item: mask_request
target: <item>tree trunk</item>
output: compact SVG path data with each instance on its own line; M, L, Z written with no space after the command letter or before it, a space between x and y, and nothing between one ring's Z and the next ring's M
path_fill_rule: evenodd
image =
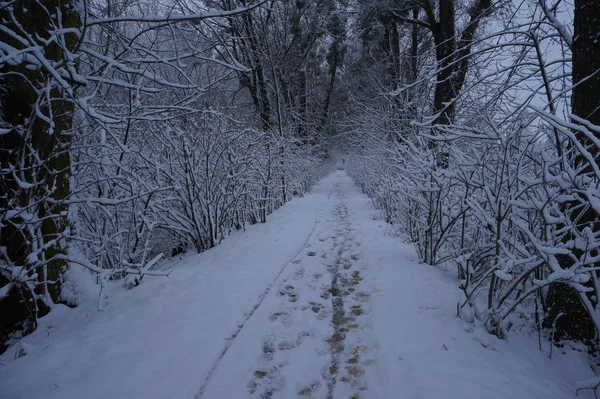
M67 266L63 260L45 261L65 251L64 239L53 243L64 231L67 225L67 207L62 202L69 194L70 157L69 150L70 136L65 132L72 127L73 103L54 82L54 78L45 68L29 69L23 62L17 65L6 63L0 66L0 98L2 127L11 129L9 133L0 135L0 165L2 170L0 192L0 212L4 213L0 235L0 246L7 248L0 258L10 265L25 268L32 276L37 273L38 284L30 285L19 283L14 284L8 296L0 301L0 314L11 316L0 318L0 352L8 336L18 329L27 333L35 330L37 317L45 314L49 309L44 300L57 302L60 298L62 276ZM38 39L38 43L30 43L26 46L33 46L50 37L49 30L59 25L64 29L80 26L79 16L73 8L74 1L45 0L42 8L41 1L29 0L19 0L0 10L0 18L5 27L21 35L26 31L31 41ZM52 40L44 49L44 58L56 62L68 62L62 49ZM41 222L24 223L23 213L7 217L5 211L20 210L36 216ZM0 41L22 50L26 45L2 31ZM78 39L73 33L63 35L67 48L74 49ZM36 259L29 259L29 254L42 246L46 247ZM0 286L8 284L10 276L0 274ZM40 113L49 116L51 123L40 117ZM14 173L5 173L11 167L15 167ZM56 21L57 15L62 17L62 21ZM49 96L42 90L49 88Z
M436 20L435 12L428 0L424 4L424 8L433 37L436 48L437 71L433 107L433 111L437 116L434 123L438 125L449 125L454 121L456 107L455 100L460 93L465 83L470 61L470 56L473 40L482 20L489 15L491 8L491 0L475 0L468 10L469 22L459 35L456 30L456 21L455 0L439 0L439 20ZM437 153L436 162L439 168L447 168L449 154L444 151L437 151L437 142L431 142L429 147ZM434 128L433 135L437 134Z
M600 42L598 38L600 34L600 3L596 0L575 0L574 29L572 72L574 88L572 95L572 113L590 122L595 125L600 126Z
M434 35L436 47L436 58L438 63L438 67L434 97L434 112L439 113L435 123L445 125L452 122L454 115L454 104L452 100L456 97L456 91L454 87L453 76L457 64L453 64L453 55L455 51L455 38L456 34L454 0L440 0L439 5L439 21L434 28L435 32Z
M596 126L600 125L600 43L598 39L600 33L600 2L596 0L575 0L573 53L572 60L573 72L572 113L577 116L588 121ZM549 312L543 324L547 327L554 325L556 329L555 335L556 339L576 339L584 341L590 341L599 337L594 324L580 300L577 292L571 287L565 284L554 284L549 287L548 299ZM580 203L566 204L567 213L576 229L580 230L586 227L591 227L593 231L597 232L600 226L598 216L592 207L583 208ZM572 160L576 169L585 175L591 171L591 166L585 166L585 161L580 154L576 154ZM575 131L576 138L588 147L588 151L597 157L599 150L590 139ZM570 257L564 256L559 259L563 268L568 268L572 266L572 261ZM582 254L581 250L573 249L573 254L579 258ZM574 232L565 236L567 241L573 238Z

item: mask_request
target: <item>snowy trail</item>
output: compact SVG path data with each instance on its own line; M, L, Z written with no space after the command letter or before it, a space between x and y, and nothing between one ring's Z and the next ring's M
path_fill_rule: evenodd
M294 200L273 214L266 225L252 226L203 254L186 256L182 261L173 261L174 270L169 279L151 279L130 292L114 286L106 311L98 313L91 302L71 311L58 306L35 333L23 339L29 354L15 361L11 350L0 358L0 398L99 398L306 399L545 398L573 398L575 381L592 374L582 356L555 350L553 361L537 350L534 338L516 332L508 342L496 339L478 328L455 317L455 305L462 296L453 277L435 268L418 264L414 250L390 233L390 226L380 221L368 198L362 194L345 172L336 171L320 182L308 196Z
M293 258L286 262L273 281L268 285L260 296L250 312L246 313L243 322L239 324L233 333L228 337L221 353L214 362L212 366L204 378L204 380L196 395L197 398L201 397L211 379L214 372L219 365L223 358L227 353L231 345L237 337L242 329L254 314L258 308L263 302L266 296L270 293L273 286L287 267L301 252L314 233L317 224L315 220L315 224L304 244L294 256Z
M230 350L223 357L214 373L196 396L204 398L243 397L253 398L290 397L317 398L360 397L360 392L365 389L364 366L374 360L361 358L369 349L361 344L364 326L361 322L364 313L363 305L371 295L361 289L361 274L357 242L344 200L345 192L338 181L328 197L328 202L321 211L314 232L304 244L304 248L284 271L275 283L277 289L271 291L265 298L264 303L231 342ZM256 360L245 362L248 357Z

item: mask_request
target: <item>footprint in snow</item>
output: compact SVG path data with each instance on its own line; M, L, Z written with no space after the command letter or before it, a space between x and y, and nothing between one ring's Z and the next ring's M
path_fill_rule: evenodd
M297 300L297 296L298 296L294 286L289 284L279 289L279 296L287 295L290 302L296 302Z
M359 316L363 314L364 312L361 306L359 305L353 305L351 309L351 313L356 316Z
M280 312L274 312L276 313L272 313L269 318L270 321L275 321L279 319L284 313Z
M310 384L309 385L299 389L297 392L298 397L301 398L313 398L313 396L322 384L318 381L315 381Z
M312 301L311 300L308 304L308 306L303 307L302 311L303 310L306 310L310 308L312 312L317 313L319 313L324 307L325 306L320 303Z
M298 270L294 273L294 280L298 280L303 278L305 274L305 270L306 269L302 268Z

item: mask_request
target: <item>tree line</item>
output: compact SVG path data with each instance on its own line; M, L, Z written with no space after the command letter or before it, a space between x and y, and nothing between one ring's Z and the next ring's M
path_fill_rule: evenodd
M391 223L415 245L424 263L455 268L465 299L456 305L458 316L485 324L489 331L503 338L513 328L526 326L551 340L578 339L597 349L600 326L598 268L600 104L600 2L588 0L278 0L176 1L167 6L155 0L17 0L0 2L0 187L0 314L0 341L6 342L35 328L37 320L57 302L71 303L65 292L70 267L83 266L96 275L99 283L121 278L128 286L138 285L144 276L165 274L154 269L157 260L189 250L204 251L247 224L265 222L269 213L293 197L305 193L325 171L332 151L342 149L346 168Z
M600 2L589 0L534 0L521 2L477 0L363 1L359 21L362 44L353 68L364 72L353 89L353 116L346 125L352 129L346 140L349 170L385 215L416 246L423 263L455 267L465 300L457 304L457 314L468 320L479 320L493 333L503 338L511 329L526 327L538 332L542 350L542 333L556 342L566 339L580 340L597 350L600 327L598 268L599 226L598 221L600 110L600 25ZM375 60L379 68L368 72L366 66Z
M84 267L96 275L98 284L121 279L129 287L139 284L146 275L166 275L153 268L160 259L191 250L201 252L218 244L225 237L249 224L265 222L269 214L291 198L304 194L326 169L330 136L329 117L335 106L331 94L344 51L344 22L336 14L337 1L288 2L239 0L162 2L151 0L7 0L0 4L0 349L36 328L38 319L50 311L54 303L77 304L70 292L69 268Z

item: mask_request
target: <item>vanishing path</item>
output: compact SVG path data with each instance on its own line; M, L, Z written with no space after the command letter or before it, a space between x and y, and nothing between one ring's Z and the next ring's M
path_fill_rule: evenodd
M222 244L201 254L189 254L164 265L174 269L169 278L151 278L135 289L125 290L118 284L108 287L104 312L96 311L97 287L92 281L73 288L88 300L74 310L59 305L41 321L39 329L21 342L28 354L14 361L14 348L0 357L0 399L103 399L107 398L126 399L358 399L509 399L553 399L572 398L576 381L593 376L583 356L555 349L552 360L537 349L536 337L530 335L525 323L516 326L508 341L499 341L477 325L455 318L456 303L462 299L454 273L419 264L413 247L402 243L344 171L336 171L317 184L310 194L293 200L272 214L266 224L252 226L227 238ZM592 398L588 391L578 398Z

